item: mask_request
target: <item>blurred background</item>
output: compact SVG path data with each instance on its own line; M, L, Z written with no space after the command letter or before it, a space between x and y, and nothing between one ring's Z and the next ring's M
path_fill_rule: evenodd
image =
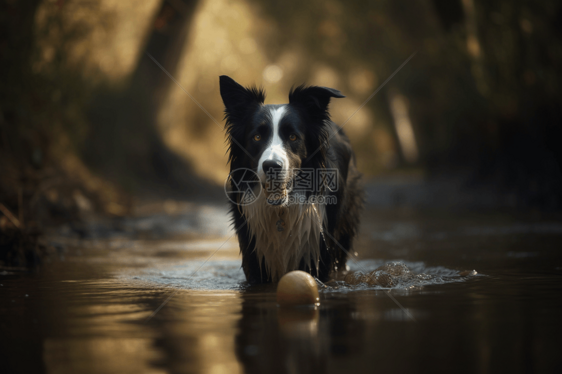
M309 372L415 371L448 372L457 365L465 372L560 372L562 249L562 96L562 1L539 0L312 0L308 1L214 0L1 0L0 5L0 337L0 368L0 372L150 372L260 372ZM226 74L245 86L264 86L268 104L287 102L290 87L304 83L337 88L347 96L331 103L333 121L344 126L356 152L359 170L364 174L367 203L352 270L373 269L388 261L405 261L414 273L443 274L455 279L448 285L438 276L433 285L392 291L351 289L349 293L322 293L322 307L300 314L278 308L272 288L244 288L236 237L231 237L223 187L228 171L218 76ZM464 272L474 269L485 276L459 278ZM42 264L41 271L27 271L30 266Z
M291 86L305 83L340 89L348 97L333 101L331 111L335 123L344 124L357 154L359 169L365 174L369 201L376 206L423 206L558 211L562 206L562 146L562 101L560 96L562 56L562 3L556 1L460 0L339 1L177 0L118 1L6 0L0 6L0 201L2 205L2 231L15 226L32 234L48 224L78 220L96 212L120 217L133 213L142 201L164 201L165 208L172 211L177 201L223 201L222 185L228 172L218 75L227 74L242 84L263 86L267 92L266 103L285 103ZM346 122L362 103L414 52L418 53L360 110ZM148 56L149 54L177 80L178 85ZM184 89L210 113L209 117L187 94Z

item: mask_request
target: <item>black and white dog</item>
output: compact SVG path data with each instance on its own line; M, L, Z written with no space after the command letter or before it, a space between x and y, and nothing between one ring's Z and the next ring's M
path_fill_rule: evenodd
M360 174L355 167L355 157L348 138L340 127L331 122L328 107L331 98L344 98L338 90L315 86L299 86L289 92L289 104L264 106L265 94L261 89L243 87L227 76L220 76L220 91L225 107L226 130L229 149L230 177L227 184L231 198L231 212L242 255L242 267L249 283L277 282L285 273L294 270L303 270L326 281L334 271L345 269L346 259L359 225L359 214L363 204L362 190L359 186Z

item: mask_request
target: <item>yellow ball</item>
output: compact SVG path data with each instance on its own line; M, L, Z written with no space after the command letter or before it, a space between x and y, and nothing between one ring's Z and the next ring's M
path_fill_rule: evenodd
M277 291L277 303L282 306L289 305L306 305L319 304L319 295L317 285L315 279L309 274L303 271L291 271L282 277L278 284Z

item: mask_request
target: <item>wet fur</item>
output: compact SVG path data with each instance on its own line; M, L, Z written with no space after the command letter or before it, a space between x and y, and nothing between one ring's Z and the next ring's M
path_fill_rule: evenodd
M243 216L247 221L251 236L256 239L255 252L259 264L263 264L263 268L260 268L261 277L267 274L271 279L276 280L289 271L297 269L302 261L305 268L310 269L313 275L318 276L320 256L320 245L322 225L325 220L325 208L323 204L292 204L288 206L272 207L265 201L266 196L262 193L256 202L242 207ZM280 232L276 230L276 222L282 217L285 224L284 230Z

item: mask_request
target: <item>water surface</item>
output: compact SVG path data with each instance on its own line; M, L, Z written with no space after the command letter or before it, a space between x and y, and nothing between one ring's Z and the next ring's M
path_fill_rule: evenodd
M247 286L240 268L237 243L229 228L224 208L198 208L184 214L149 216L121 222L118 232L99 228L91 238L79 240L67 235L55 235L50 239L63 249L37 272L27 273L3 268L0 277L0 323L3 372L92 373L192 373L419 372L552 372L562 369L561 287L562 283L562 223L549 219L531 220L502 215L444 214L398 211L367 211L356 250L357 258L349 262L351 270L370 271L393 260L404 263L416 274L427 274L426 282L401 283L394 287L334 284L321 290L321 306L314 308L279 308L275 301L275 286ZM478 276L460 276L461 271L476 269Z

